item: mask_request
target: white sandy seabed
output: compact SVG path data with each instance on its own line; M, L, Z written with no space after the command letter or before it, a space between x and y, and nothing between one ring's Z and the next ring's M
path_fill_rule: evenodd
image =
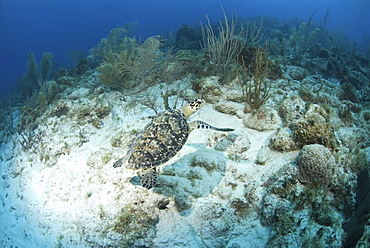
M0 247L188 247L264 247L268 240L271 230L261 225L258 209L265 189L263 185L270 177L283 166L292 162L300 151L282 153L268 150L268 156L263 165L255 163L260 149L266 147L270 136L277 130L261 132L246 128L241 118L221 113L215 110L213 104L208 103L190 119L198 119L219 127L235 127L234 133L244 138L246 150L240 153L238 159L230 156L232 148L222 151L213 149L216 143L228 134L208 130L196 130L191 133L187 143L175 157L165 164L159 167L158 187L148 190L136 184L131 178L136 175L133 171L123 168L112 168L113 163L124 155L135 131L142 129L155 112L137 102L132 110L126 107L129 101L116 92L107 91L97 96L102 102L109 103L110 111L108 115L101 119L99 124L82 123L67 114L59 116L46 115L53 110L47 110L35 132L41 133L41 140L34 148L35 152L23 148L18 141L20 137L16 135L7 144L2 144L0 168L1 181L0 202ZM83 105L90 106L92 90L83 85L73 90L65 91L64 104L71 111ZM250 208L238 209L236 202L249 204ZM116 137L122 145L111 145ZM248 201L246 195L254 198ZM172 104L176 97L171 97ZM240 112L244 107L240 104Z

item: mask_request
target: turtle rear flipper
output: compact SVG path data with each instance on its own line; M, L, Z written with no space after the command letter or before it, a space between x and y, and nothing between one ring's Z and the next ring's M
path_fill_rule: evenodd
M152 168L149 168L144 170L142 174L140 175L140 179L143 187L150 189L155 186L157 177L156 172L156 167Z
M118 160L113 164L114 169L115 168L117 168L122 166L123 164L123 158L122 158Z

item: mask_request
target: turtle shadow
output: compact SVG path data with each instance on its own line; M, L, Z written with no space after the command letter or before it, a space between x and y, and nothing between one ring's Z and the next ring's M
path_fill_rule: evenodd
M189 216L192 210L192 199L203 197L211 194L213 190L219 183L225 174L227 158L225 157L224 153L217 151L212 148L207 148L203 146L196 151L183 156L181 159L174 163L166 163L162 169L158 171L157 183L153 190L155 192L174 199L175 206L182 216ZM137 177L132 183L140 184Z
M130 179L130 183L137 186L142 186L141 184L140 177L141 176L137 175L135 176Z

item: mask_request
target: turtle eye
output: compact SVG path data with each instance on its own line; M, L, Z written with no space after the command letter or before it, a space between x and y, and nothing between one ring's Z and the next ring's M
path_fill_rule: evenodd
M196 106L198 110L200 108L204 105L205 101L204 100L200 98L201 99L197 99L196 103L197 101L197 106Z

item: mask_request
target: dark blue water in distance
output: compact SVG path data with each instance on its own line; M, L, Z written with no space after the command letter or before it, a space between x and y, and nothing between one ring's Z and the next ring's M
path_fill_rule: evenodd
M330 11L327 27L333 30L337 29L344 30L350 39L365 47L369 45L370 30L368 26L370 22L370 0L230 0L226 1L214 0L0 0L0 94L3 95L9 91L22 76L25 72L27 63L27 52L32 51L35 55L38 62L44 52L50 52L55 55L54 66L72 66L72 62L67 55L72 50L82 50L87 56L87 51L99 43L100 39L106 37L111 29L129 22L139 22L135 31L135 36L144 38L173 30L174 34L182 24L197 25L201 22L206 22L206 14L211 20L216 21L222 17L221 4L228 15L237 14L239 18L264 15L277 17L283 20L294 20L307 21L311 14L316 10L315 21L320 22L324 17L328 6Z

